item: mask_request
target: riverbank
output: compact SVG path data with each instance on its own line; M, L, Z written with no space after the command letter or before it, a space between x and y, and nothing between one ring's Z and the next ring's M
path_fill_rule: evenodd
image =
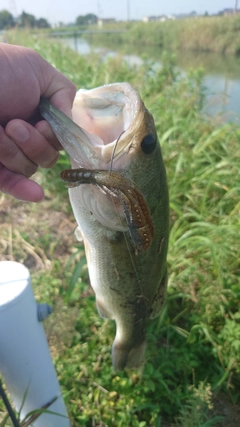
M163 312L148 327L148 345L145 365L142 373L130 371L113 373L111 365L111 345L115 332L113 323L98 316L86 269L83 248L74 238L73 234L76 224L70 209L67 192L59 177L60 171L69 167L69 159L61 152L59 162L51 169L38 171L38 180L44 187L47 196L41 205L23 203L2 195L0 202L0 258L19 261L30 267L36 299L53 304L53 313L45 325L57 372L73 427L126 427L187 427L191 426L234 427L240 425L239 385L240 381L239 258L240 209L239 200L240 129L232 124L220 125L202 115L205 100L201 72L195 70L188 74L179 75L168 56L163 57L163 67L155 72L147 61L137 68L128 64L119 57L111 57L105 62L96 54L83 57L61 43L23 33L13 32L8 35L8 42L24 45L35 49L48 61L74 81L77 87L89 88L118 81L127 81L137 87L147 107L154 117L166 167L170 192L171 226L168 261L169 273L168 297ZM5 409L0 401L0 413Z
M86 37L99 42L107 42L110 40L118 44L126 43L144 46L154 46L159 47L165 50L186 50L208 52L213 52L227 54L240 55L240 16L215 16L213 17L201 17L178 20L170 20L163 22L151 22L147 23L139 22L128 24L126 32L121 34L108 34L86 35ZM110 26L103 27L107 29L114 28ZM114 30L118 27L115 23Z

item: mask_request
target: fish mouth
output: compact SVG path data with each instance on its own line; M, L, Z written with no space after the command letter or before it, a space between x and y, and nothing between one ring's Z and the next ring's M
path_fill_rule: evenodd
M142 115L142 108L143 104L137 91L129 83L116 83L103 86L90 90L80 90L77 92L72 111L73 121L51 104L45 99L41 99L39 107L42 116L47 120L63 147L71 157L73 167L82 167L92 169L96 168L107 169L109 168L114 152L114 158L111 166L113 169L118 168L123 156L128 153L135 133Z

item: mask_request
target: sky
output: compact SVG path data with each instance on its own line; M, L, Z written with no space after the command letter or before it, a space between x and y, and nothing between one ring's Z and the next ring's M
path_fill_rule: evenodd
M56 23L60 21L66 23L75 22L76 17L80 15L84 15L88 13L93 13L102 18L114 18L117 20L126 20L128 15L128 7L129 11L130 19L136 19L140 20L144 16L156 15L189 13L193 11L203 15L206 11L210 14L216 13L225 8L233 8L236 0L169 0L165 1L159 0L51 0L42 0L38 1L30 0L0 0L0 10L6 9L11 12L14 16L20 15L23 10L28 13L33 14L36 18L45 17L50 23Z

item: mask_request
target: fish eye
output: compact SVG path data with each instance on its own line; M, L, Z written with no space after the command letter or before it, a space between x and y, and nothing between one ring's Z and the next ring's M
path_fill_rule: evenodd
M151 154L155 149L157 142L157 140L155 136L151 134L149 134L144 137L141 143L141 147L143 152L146 154Z

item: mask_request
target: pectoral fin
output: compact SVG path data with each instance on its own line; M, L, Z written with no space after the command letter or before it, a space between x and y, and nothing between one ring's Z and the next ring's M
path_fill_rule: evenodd
M78 241L81 242L83 241L83 236L79 227L76 228L74 233Z
M97 298L96 300L96 304L98 312L100 316L100 317L105 318L111 319L113 318L112 315L106 308L103 304L104 303L100 302Z

